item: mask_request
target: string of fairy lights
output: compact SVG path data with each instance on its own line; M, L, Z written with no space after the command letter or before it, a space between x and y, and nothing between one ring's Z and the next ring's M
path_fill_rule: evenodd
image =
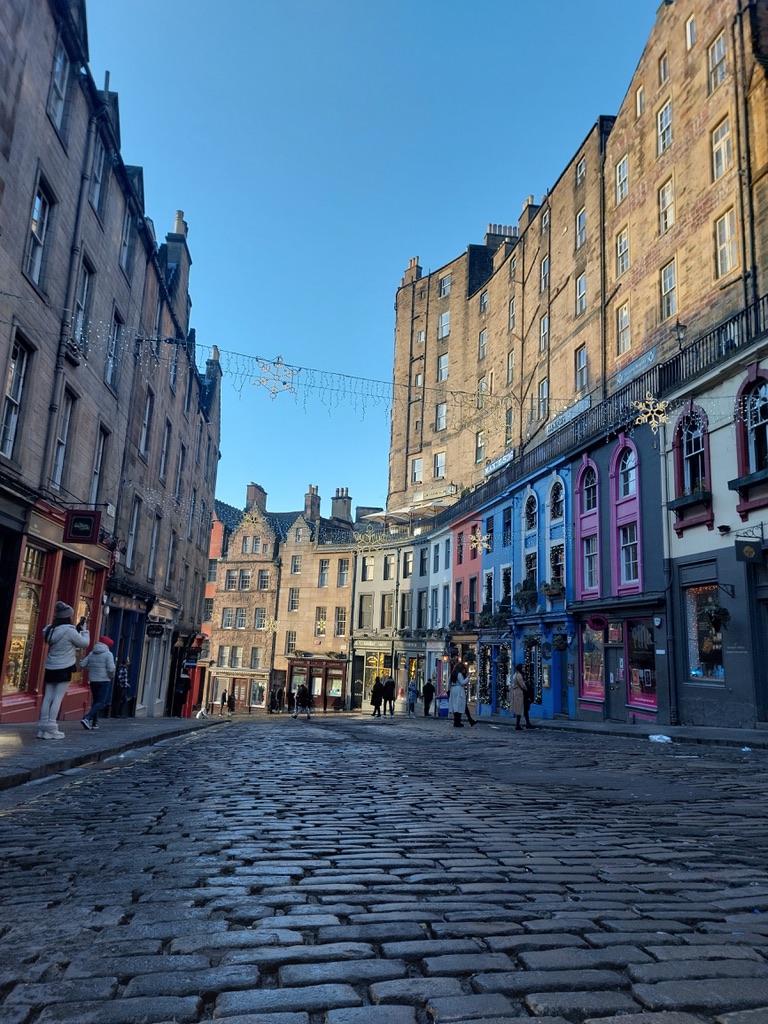
M450 388L445 384L406 383L291 364L280 356L265 357L189 342L193 361L217 359L225 384L241 398L255 388L273 400L291 400L307 413L318 403L331 415L340 408L363 419L376 412L389 422L394 406L406 405L423 409L426 429L438 419L440 428L470 430L483 437L487 455L501 454L516 439L536 432L542 421L550 422L573 407L577 396L546 396L546 413L542 416L542 400L538 394L520 394L513 384L494 394L481 378L475 391ZM180 353L187 341L148 336L135 326L122 324L116 337L114 322L73 318L74 340L84 360L94 363L114 359L120 367L130 357L142 381L154 384L162 373L173 375L180 372ZM643 401L633 403L638 413L629 430L635 425L648 424L654 432L690 400L675 402L658 400L649 392ZM753 403L722 394L695 399L711 415L720 412L727 418L750 419ZM0 291L3 296L25 301L23 297Z

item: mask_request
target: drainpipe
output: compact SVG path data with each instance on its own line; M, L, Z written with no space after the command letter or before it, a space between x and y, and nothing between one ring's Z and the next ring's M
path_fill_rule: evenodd
M731 24L731 32L734 57L734 98L736 141L739 165L739 199L740 217L744 227L741 240L744 271L742 276L745 309L757 301L755 224L753 198L750 135L745 58L744 28L745 7L742 0L737 0L737 12ZM739 68L735 57L737 51L739 55ZM738 50L736 35L738 25Z
M675 661L675 648L672 585L673 580L672 561L669 555L670 550L669 513L667 508L668 494L668 464L666 426L661 423L660 442L662 446L662 463L661 486L662 519L665 587L665 607L667 678L670 726L680 725L678 698L676 682L677 676ZM654 650L656 645L654 640Z
M600 154L600 172L599 176L600 184L599 214L600 222L599 236L600 240L600 294L601 316L600 330L601 334L601 367L602 399L603 403L607 396L607 351L607 329L606 322L607 318L606 301L606 269L605 236L606 221L605 212L605 161L606 149L603 131L602 117L598 122Z
M49 407L46 437L41 466L40 490L47 493L50 476L50 466L56 434L56 419L60 406L64 383L65 353L71 345L73 313L76 289L80 250L80 234L85 204L90 180L90 169L93 157L93 149L97 122L102 115L103 107L89 118L76 212L73 228L66 291L65 306L61 322L59 340Z

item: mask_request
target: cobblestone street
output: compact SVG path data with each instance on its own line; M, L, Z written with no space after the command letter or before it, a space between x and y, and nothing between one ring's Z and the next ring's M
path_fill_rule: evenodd
M768 1021L768 834L765 809L768 752L701 745L689 746L541 728L520 732L484 723L458 732L443 720L333 716L310 721L265 715L228 723L1 793L0 1022L6 1024L183 1024L218 1019L234 1024L410 1024L481 1021L491 1024L534 1018L541 1023L764 1024Z

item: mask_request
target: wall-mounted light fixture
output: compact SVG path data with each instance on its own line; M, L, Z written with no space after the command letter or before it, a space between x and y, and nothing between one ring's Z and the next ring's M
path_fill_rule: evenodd
M687 328L687 325L681 323L678 318L672 330L672 331L677 341L679 350L682 351L685 340Z
M730 525L726 524L722 524L717 527L718 532L722 537L730 533L731 529Z

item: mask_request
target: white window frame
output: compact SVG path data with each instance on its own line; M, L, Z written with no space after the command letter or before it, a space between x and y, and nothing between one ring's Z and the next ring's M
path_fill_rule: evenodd
M516 325L516 302L514 296L509 300L508 309L508 330L514 330Z
M478 338L478 360L481 360L485 358L487 354L488 334L487 329L483 328L479 333Z
M139 453L146 458L149 453L149 448L154 409L155 395L151 388L147 388L139 444Z
M156 514L154 517L150 540L150 545L147 570L147 576L148 580L154 579L156 573L157 561L157 555L159 544L159 540L162 521L162 517Z
M641 117L644 112L645 107L644 92L644 88L641 84L636 90L635 98L636 116L637 118Z
M25 266L26 273L35 284L40 286L42 281L53 201L41 181L37 186L30 221L29 246Z
M71 64L62 39L58 38L56 46L47 108L50 117L59 132L63 126Z
M515 359L515 355L514 350L509 350L507 354L507 366L506 381L508 385L514 382Z
M116 310L113 315L109 333L104 376L104 380L107 385L114 388L116 384L120 362L120 348L123 322Z
M686 46L687 50L691 50L696 41L696 33L695 16L691 15L687 20L685 26Z
M619 231L616 237L616 269L617 277L622 276L629 268L630 263L629 250L629 238L628 227L625 227Z
M586 273L582 273L576 280L576 316L581 316L586 312L587 306L587 290Z
M708 49L708 81L710 94L714 93L724 81L727 74L727 48L725 32L721 31Z
M138 496L134 496L131 513L125 556L125 565L126 569L132 570L134 567L139 528L142 499Z
M414 457L411 462L411 484L419 484L423 482L423 461L422 457Z
M437 336L439 340L447 337L450 335L450 310L447 310L440 313L438 317L438 331Z
M0 453L8 459L12 458L20 417L25 383L30 361L30 352L17 336L13 343L7 375L0 439Z
M550 263L549 256L544 256L541 261L540 268L540 292L544 292L547 288L549 283L550 269Z
M436 404L435 426L435 430L439 431L447 429L447 402L441 402Z
M622 355L631 349L631 323L630 316L629 303L628 301L617 307L617 354Z
M588 372L587 349L586 345L581 345L576 349L575 356L575 388L578 393L587 387L588 377Z
M439 298L445 298L449 296L451 292L452 282L451 274L448 274L439 279Z
M544 377L539 383L538 388L538 419L541 420L546 419L548 415L548 378Z
M673 179L669 178L658 190L659 228L659 233L664 234L675 224L675 208L674 185Z
M76 288L74 318L72 337L75 344L86 354L88 349L88 330L89 326L88 319L94 273L84 258L79 268Z
M74 407L75 397L66 389L63 394L59 415L51 478L51 487L56 490L60 490L63 478Z
M587 237L586 228L586 210L584 206L577 214L575 221L576 249L580 249L586 242Z
M549 314L544 314L540 319L539 351L544 353L547 349L549 344Z
M629 189L629 178L628 157L626 154L615 164L615 177L616 203L617 207L628 195Z
M711 133L712 164L713 181L719 180L732 165L732 148L730 124L730 116L726 116L715 128Z
M731 272L738 264L738 257L735 212L732 207L721 217L716 220L714 228L715 236L715 265L716 275L718 279Z
M448 353L443 353L438 355L437 362L437 381L442 382L448 380L449 368L449 358Z
M661 268L660 275L661 313L661 320L665 321L676 315L677 311L676 280L676 264L674 258Z
M444 479L446 475L446 451L434 453L433 466L433 475L435 479Z
M671 100L667 100L657 113L657 155L660 156L670 148L672 143L672 123Z

